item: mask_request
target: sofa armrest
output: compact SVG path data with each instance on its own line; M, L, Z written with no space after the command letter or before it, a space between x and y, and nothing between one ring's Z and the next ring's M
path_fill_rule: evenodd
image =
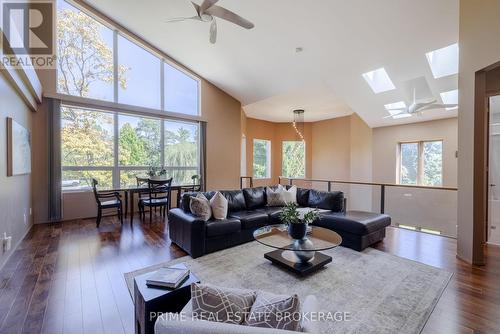
M297 334L297 332L285 330L246 326L233 324L223 323L201 320L194 320L178 317L175 316L177 315L167 314L157 318L155 325L155 334Z
M186 213L182 209L176 208L169 211L168 218L170 240L176 244L188 253L194 258L204 255L205 251L206 225L204 221L190 213Z
M317 298L313 295L308 295L302 303L301 314L302 312L302 323L301 321L302 332L306 333L315 334L319 334L320 332L317 319L316 317L319 309Z

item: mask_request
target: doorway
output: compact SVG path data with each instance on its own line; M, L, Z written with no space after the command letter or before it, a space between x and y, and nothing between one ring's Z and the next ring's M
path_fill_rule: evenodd
M500 245L500 95L498 95L489 97L489 143L488 148L489 152L488 169L488 218L487 241L488 243Z

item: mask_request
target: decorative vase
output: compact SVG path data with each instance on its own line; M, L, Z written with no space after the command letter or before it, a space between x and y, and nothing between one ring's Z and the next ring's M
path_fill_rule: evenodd
M288 232L291 238L299 240L303 239L306 235L307 228L307 224L302 222L300 223L292 223L288 224Z

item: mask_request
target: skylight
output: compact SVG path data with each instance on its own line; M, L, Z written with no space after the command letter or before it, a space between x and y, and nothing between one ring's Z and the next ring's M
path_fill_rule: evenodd
M426 53L426 56L432 72L435 79L450 75L457 74L459 67L458 63L459 55L459 51L458 44L456 43L446 47Z
M395 115L401 113L401 111L395 110L389 110L392 109L406 108L406 104L404 101L400 101L398 102L392 103L384 105L385 109L392 115Z
M440 93L441 98L444 104L458 104L458 90L453 90L449 91ZM446 108L446 110L453 110L458 108L459 107L456 107L452 108Z
M375 94L395 89L395 87L393 83L384 68L379 68L379 69L365 73L362 75L369 85Z

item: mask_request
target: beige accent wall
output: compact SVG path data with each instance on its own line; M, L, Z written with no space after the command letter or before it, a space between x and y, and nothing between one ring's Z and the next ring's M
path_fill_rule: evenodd
M457 144L457 118L446 119L403 125L383 127L373 129L373 178L375 182L388 183L397 183L398 155L398 147L400 142L435 140L443 140L443 186L450 187L457 187L457 160L456 156ZM439 231L445 235L455 237L457 233L457 191L439 190L429 190L393 187L386 187L385 212L391 216L393 223L420 227ZM378 211L380 203L380 192L377 186L373 191L373 208Z
M290 140L298 140L298 136L292 126L292 123L277 123L244 117L245 126L241 132L246 136L246 150L247 176L253 176L253 139L263 139L271 141L271 178L267 179L254 179L254 186L274 185L278 183L278 178L282 173L282 142ZM310 123L306 123L304 129L304 136L306 144L306 178L312 177L312 128Z
M12 237L12 246L11 250L4 253L2 247L0 247L0 268L2 267L9 256L15 250L16 246L22 239L29 230L32 224L31 210L32 204L31 175L22 175L7 177L7 149L6 118L10 117L17 122L31 131L32 125L32 112L26 103L27 98L22 98L6 78L4 70L0 70L0 99L1 103L0 114L0 221L0 237L3 237L3 232ZM36 162L32 165L36 166Z
M457 141L458 137L457 130L458 121L457 118L449 118L440 120L402 125L385 127L373 128L373 178L376 182L387 183L397 183L397 158L398 144L401 142L443 140L443 186L448 187L457 187L457 159L455 155L458 147Z
M473 177L474 149L473 145L474 131L474 92L475 72L500 61L500 43L497 42L500 35L500 0L484 0L478 1L460 0L460 9L459 41L460 49L459 80L459 90L458 145L459 149L458 172L458 234L457 253L459 257L469 262L473 260L473 237L474 231L473 226L474 222L473 191L474 186Z

